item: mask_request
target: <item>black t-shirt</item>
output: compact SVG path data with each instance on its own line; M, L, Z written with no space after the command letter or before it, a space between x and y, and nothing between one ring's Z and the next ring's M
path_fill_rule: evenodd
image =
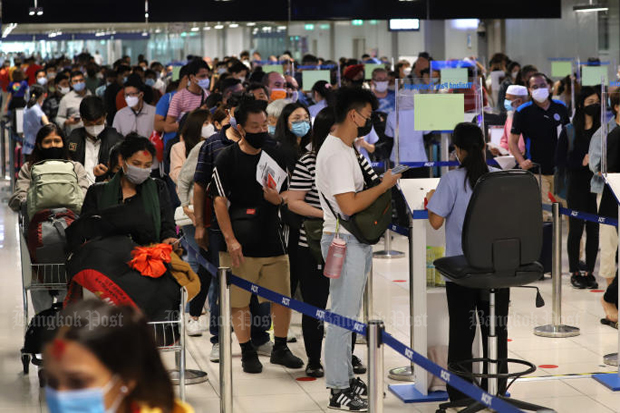
M244 256L253 257L270 257L286 254L285 244L279 217L279 207L272 204L264 199L263 187L257 180L257 166L264 151L268 155L286 172L284 157L278 149L272 146L265 146L257 156L244 153L236 143L222 150L217 157L209 190L213 197L220 196L225 197L229 202L229 213L235 236L241 245ZM286 181L282 186L281 191L286 190Z
M570 122L568 111L565 105L561 102L557 100L552 100L548 109L544 110L534 103L530 101L520 106L517 110L514 115L511 133L519 135L522 134L526 145L526 157L533 162L541 165L541 173L544 175L551 175L554 173L556 145L563 126Z

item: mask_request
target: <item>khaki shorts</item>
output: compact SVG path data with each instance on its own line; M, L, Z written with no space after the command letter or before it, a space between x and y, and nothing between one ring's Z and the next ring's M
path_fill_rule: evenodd
M233 274L245 280L285 296L290 296L290 267L288 255L282 255L273 257L244 257L244 263L239 267L232 268ZM249 305L252 293L231 284L231 308L243 308ZM220 267L232 267L229 254L225 252L220 252ZM269 300L258 297L260 302L267 302Z

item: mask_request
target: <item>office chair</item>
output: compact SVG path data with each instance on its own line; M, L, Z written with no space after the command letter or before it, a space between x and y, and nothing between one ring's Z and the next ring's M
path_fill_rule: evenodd
M497 393L499 380L512 380L508 387L519 377L536 371L536 366L524 360L510 359L498 360L498 342L496 334L495 303L496 289L522 286L539 280L543 272L542 266L537 262L542 246L542 231L541 198L537 180L530 172L519 170L508 170L486 174L480 178L475 187L467 209L462 232L462 247L464 255L440 258L434 262L435 268L450 281L465 287L489 291L489 320L488 357L469 360L449 365L449 369L458 375L474 381L480 386L479 379L488 380L488 392L521 409L532 411L553 411L548 408L509 398ZM461 413L469 413L484 410L485 406L471 399L465 399L439 405L438 413L445 413L447 408L466 407ZM498 373L498 366L508 366L508 364L525 366L526 370L514 373ZM483 363L487 372L472 373L464 364Z

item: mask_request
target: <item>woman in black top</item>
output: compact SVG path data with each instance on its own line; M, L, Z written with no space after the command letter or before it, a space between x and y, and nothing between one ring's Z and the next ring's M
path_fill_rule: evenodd
M100 213L105 210L113 208L122 208L112 215L118 222L111 223L117 227L127 229L136 243L143 245L154 243L163 243L172 244L177 241L175 225L167 187L163 181L150 177L151 166L155 155L155 146L146 138L132 132L124 138L119 147L121 168L109 182L95 184L88 189L82 209L82 216L91 213Z
M565 168L567 179L567 202L570 209L593 214L597 213L596 195L590 191L590 181L593 175L588 166L590 141L594 133L600 126L600 96L596 88L584 86L577 100L577 109L572 124L567 124L560 135L556 152L556 166L560 169ZM582 289L586 288L593 289L599 287L593 274L599 245L599 228L598 223L583 220L571 217L569 221L569 230L567 246L571 276L571 283L575 288ZM585 225L586 231L586 274L581 274L579 267L580 243Z

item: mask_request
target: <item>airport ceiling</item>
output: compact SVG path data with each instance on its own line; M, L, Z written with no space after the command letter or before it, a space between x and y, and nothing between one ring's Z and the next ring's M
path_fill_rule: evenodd
M249 0L148 0L148 21L152 22L281 21L294 20L299 21L337 19L379 19L402 18L439 19L472 18L486 19L495 18L561 18L561 0L471 0ZM37 6L43 9L42 15L29 15L35 0L2 0L2 23L34 24L39 23L116 23L145 22L145 0L38 0Z

